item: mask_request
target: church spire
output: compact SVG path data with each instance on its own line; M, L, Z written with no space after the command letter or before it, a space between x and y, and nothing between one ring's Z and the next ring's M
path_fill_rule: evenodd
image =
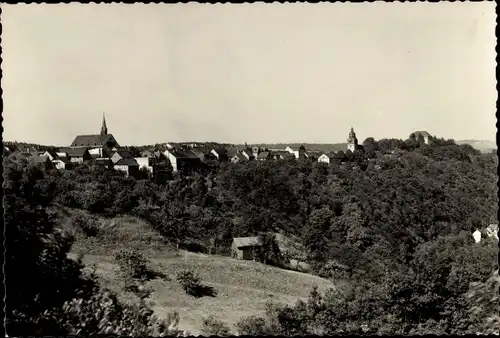
M101 135L107 135L108 133L108 132L105 119L105 115L103 112L103 117L101 131Z

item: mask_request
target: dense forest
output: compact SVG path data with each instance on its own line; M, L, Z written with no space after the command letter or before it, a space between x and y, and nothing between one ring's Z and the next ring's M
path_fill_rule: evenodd
M414 140L376 140L369 138L363 144L363 151L347 152L329 164L307 161L252 161L242 164L223 164L211 172L186 176L175 174L167 182L158 182L151 178L135 179L102 167L82 165L71 170L48 170L8 158L4 159L5 214L7 243L6 272L8 334L39 334L100 333L138 334L178 334L156 319L147 307L128 309L119 304L113 296L98 288L92 276L83 275L81 262L70 261L65 255L72 242L67 234L55 232L55 223L46 207L55 204L82 209L108 217L120 214L130 214L146 219L167 240L189 250L207 252L216 244L218 254L227 254L233 237L260 235L267 238L278 232L297 239L305 251L279 259L305 259L313 268L314 273L326 278L349 280L348 287L321 294L313 289L308 302L300 302L295 306L271 306L262 318L247 318L239 324L239 334L410 334L421 333L442 334L487 333L498 328L498 308L494 304L498 249L496 239L486 238L475 244L471 232L497 222L497 155L492 153L483 154L469 146L437 139L430 145ZM105 325L93 317L98 311ZM52 288L42 288L42 282L50 284ZM100 310L98 301L109 307Z

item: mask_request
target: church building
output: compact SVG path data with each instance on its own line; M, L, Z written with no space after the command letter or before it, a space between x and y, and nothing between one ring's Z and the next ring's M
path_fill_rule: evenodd
M105 157L107 152L109 154L112 148L119 146L113 135L108 133L104 114L103 112L103 117L101 130L100 134L84 135L78 135L69 147L74 148L87 148L99 153L99 157Z
M356 137L356 135L352 127L351 128L351 132L350 130L349 136L347 140L347 149L352 151L353 152L358 149L358 140Z

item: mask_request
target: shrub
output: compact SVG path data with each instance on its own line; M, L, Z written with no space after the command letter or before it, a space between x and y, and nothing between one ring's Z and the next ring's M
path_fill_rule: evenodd
M177 274L177 279L182 286L186 293L195 296L201 287L201 282L200 277L190 270L183 270Z
M230 330L228 326L223 322L217 319L213 316L210 316L203 319L203 325L201 331L203 335L227 336L231 335L230 334Z
M237 331L238 335L246 335L253 336L264 335L269 334L269 330L266 326L265 320L263 318L255 316L251 316L242 319L235 324Z
M121 271L124 275L124 277L128 277L140 279L147 279L148 274L147 261L141 253L136 250L126 249L122 249L115 255L115 259L118 263Z
M80 230L84 233L86 237L95 237L99 235L101 231L101 229L99 228L97 219L94 217L87 217L83 215L79 214L73 217L73 223L76 228Z
M177 328L179 320L178 313L170 314L166 321L160 320L153 315L153 311L142 302L137 306L121 305L113 294L108 291L99 291L90 298L86 299L74 299L65 303L61 311L53 312L46 311L40 316L41 320L58 321L65 327L68 334L75 335L107 334L133 336L179 336L182 332Z

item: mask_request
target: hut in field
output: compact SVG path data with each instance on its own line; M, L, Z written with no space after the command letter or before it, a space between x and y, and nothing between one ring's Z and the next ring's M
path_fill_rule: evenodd
M231 248L231 256L236 259L245 260L255 260L256 248L261 246L260 239L257 237L242 237L238 238L233 238L233 242Z

